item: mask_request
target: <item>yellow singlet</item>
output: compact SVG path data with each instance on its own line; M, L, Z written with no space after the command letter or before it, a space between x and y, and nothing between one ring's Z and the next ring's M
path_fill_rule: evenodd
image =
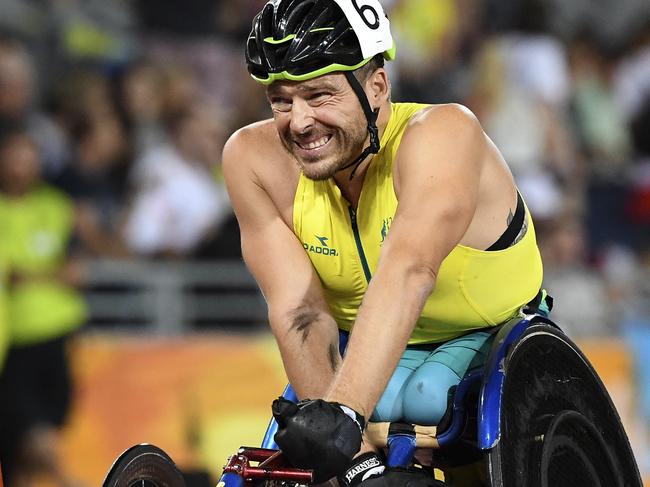
M369 281L376 268L383 242L390 228L398 203L393 184L392 164L409 119L427 105L413 104L393 104L391 116L381 139L381 150L369 165L356 213L342 196L333 179L314 181L301 175L294 200L293 217L294 232L301 242L321 280L327 302L334 318L341 329L348 330L352 328ZM426 302L410 340L410 344L443 342L472 330L500 324L514 316L520 307L532 299L539 290L542 282L542 265L531 217L527 210L528 229L522 240L507 249L495 251L484 251L457 245L442 263L433 292Z

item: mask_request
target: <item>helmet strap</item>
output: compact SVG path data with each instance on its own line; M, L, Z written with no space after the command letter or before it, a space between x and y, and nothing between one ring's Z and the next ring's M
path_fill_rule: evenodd
M375 154L379 152L380 148L380 140L376 123L380 109L376 108L374 111L371 107L367 97L363 88L358 80L351 71L344 71L345 76L360 102L362 108L368 123L367 127L370 139L370 143L355 160L338 170L342 170L355 166L350 175L351 181L357 169L369 154Z

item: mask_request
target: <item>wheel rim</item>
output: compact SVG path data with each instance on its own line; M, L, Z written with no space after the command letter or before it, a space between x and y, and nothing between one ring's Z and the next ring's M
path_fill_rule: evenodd
M542 487L550 487L584 485L589 485L595 487L622 487L621 475L617 465L597 428L586 418L581 414L575 411L561 411L552 421L544 437L540 464L541 482Z
M147 444L141 444L133 447L122 454L112 467L102 487L185 487L183 476L169 456L160 448Z

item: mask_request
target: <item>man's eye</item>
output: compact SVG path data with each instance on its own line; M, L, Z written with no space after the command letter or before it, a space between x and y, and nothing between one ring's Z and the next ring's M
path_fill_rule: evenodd
M270 101L272 110L279 111L289 111L291 108L291 102L287 100L277 99Z
M317 92L310 97L310 99L316 101L320 101L328 97L329 95L329 93L325 92Z

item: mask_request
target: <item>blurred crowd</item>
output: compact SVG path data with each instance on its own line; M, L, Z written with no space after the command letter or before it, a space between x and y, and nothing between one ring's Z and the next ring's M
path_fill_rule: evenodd
M55 356L62 340L84 323L86 311L76 288L84 282L83 258L208 259L239 256L238 231L222 181L220 167L221 147L230 133L242 125L271 115L261 89L247 76L242 48L253 16L265 0L0 0L0 316L9 326L0 326L0 342L11 340L12 350L51 346ZM460 102L472 109L507 160L534 218L545 265L545 285L556 298L556 318L572 336L612 335L650 320L650 2L643 0L384 0L398 48L397 60L389 65L395 101ZM42 424L61 424L65 400L42 417ZM34 377L42 376L31 356L8 360L7 368L25 370L24 362L32 363ZM65 388L67 371L49 369L59 380ZM17 395L21 384L3 384Z

